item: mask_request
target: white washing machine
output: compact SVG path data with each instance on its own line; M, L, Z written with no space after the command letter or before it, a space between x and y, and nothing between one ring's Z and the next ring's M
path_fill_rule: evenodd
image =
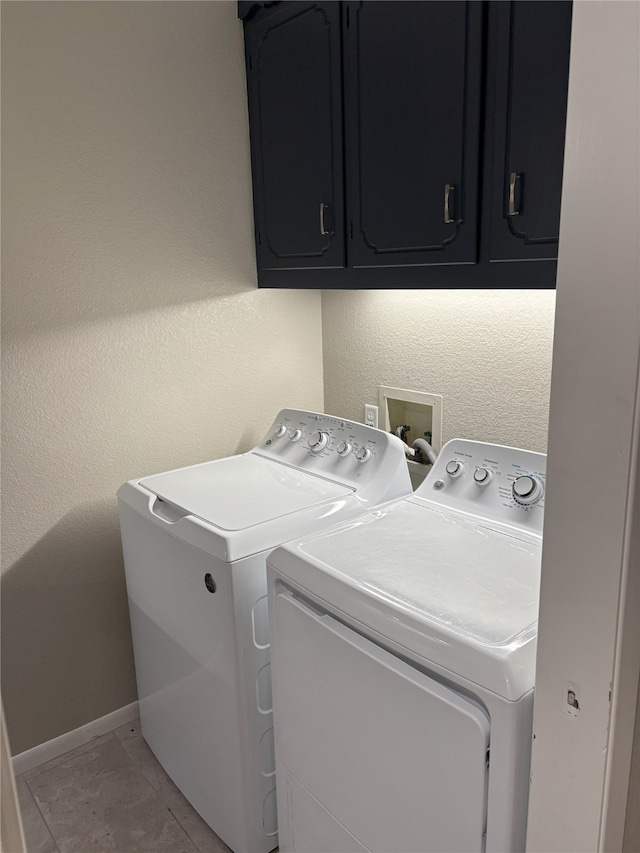
M301 538L275 550L268 559L280 848L283 853L354 853L358 851L420 853L513 853L524 850L536 647L546 457L538 453L455 439L446 444L425 481L413 495L321 533Z
M365 425L305 411L283 410L263 440L249 453L131 481L120 488L118 499L138 690L142 734L174 782L216 833L237 853L265 853L278 846L265 556L272 548L293 537L320 530L340 520L358 516L371 507L412 492L403 447L397 438Z

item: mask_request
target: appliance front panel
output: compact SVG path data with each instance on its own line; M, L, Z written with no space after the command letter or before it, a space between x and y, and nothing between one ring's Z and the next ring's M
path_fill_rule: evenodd
M252 728L253 742L248 741L245 722L253 709L247 704L254 701L270 711L271 691L267 682L260 693L257 676L251 690L243 690L243 679L269 665L269 650L260 623L254 631L258 643L252 643L250 634L242 639L237 634L237 609L252 610L250 600L237 602L235 575L238 566L221 562L173 536L124 507L120 514L142 733L161 764L193 806L234 851L270 851L277 841L272 778L264 774L247 779L244 770L248 754L259 749L260 738L270 727L270 714L261 715L262 729ZM254 602L266 592L264 558L254 557L260 566L251 566L255 580L251 592ZM245 618L243 624L248 633L252 622Z
M498 529L512 529L519 534L526 534L541 538L543 529L546 482L546 455L532 451L464 439L453 439L446 443L432 468L412 499L419 503L424 501L444 509L467 514Z
M403 444L395 435L364 424L329 415L297 410L285 409L280 412L271 428L253 452L309 472L321 475L356 490L358 499L365 508L411 494L412 490Z
M347 836L353 840L348 849L393 853L418 850L427 853L478 853L483 847L486 824L487 766L490 727L488 717L480 705L430 678L329 616L281 589L274 597L272 664L274 683L277 774L286 786L279 793L278 812L281 850L310 851L316 837L336 838L336 846L322 846L323 853L342 853ZM393 780L389 779L389 768L395 768Z

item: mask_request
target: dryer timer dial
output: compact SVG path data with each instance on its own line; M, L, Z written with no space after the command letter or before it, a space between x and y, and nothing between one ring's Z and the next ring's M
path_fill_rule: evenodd
M544 487L542 481L538 478L532 475L523 475L517 477L512 484L512 494L515 501L519 504L525 506L534 505L540 501L544 493Z
M477 486L483 488L489 485L493 481L494 473L491 469L481 466L474 471L473 478Z
M372 452L370 448L363 446L361 446L356 452L355 456L359 463L365 463L369 461L372 456Z
M308 445L312 452L319 453L327 447L329 441L329 437L327 433L320 430L317 430L312 433L308 441Z
M445 469L447 474L452 478L458 478L464 474L465 467L463 462L455 459L448 462Z

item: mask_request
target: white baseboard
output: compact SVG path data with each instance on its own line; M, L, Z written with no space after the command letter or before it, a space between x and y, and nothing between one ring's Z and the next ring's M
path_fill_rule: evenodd
M129 705L123 707L78 728L23 752L12 758L13 769L16 776L36 767L90 741L94 738L105 734L137 718L138 714L138 702L134 702Z

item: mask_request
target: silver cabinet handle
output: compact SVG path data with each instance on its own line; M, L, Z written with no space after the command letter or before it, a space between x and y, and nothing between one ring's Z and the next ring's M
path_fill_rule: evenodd
M455 185L445 184L444 195L444 223L449 224L454 223L455 219L450 216L450 198L451 194L455 192Z
M515 199L517 182L519 181L520 177L519 173L513 172L510 175L509 186L508 209L508 216L511 217L519 215L520 211L516 209L516 203Z
M320 234L324 236L329 234L325 227L325 210L327 205L321 202L319 207L320 225Z

